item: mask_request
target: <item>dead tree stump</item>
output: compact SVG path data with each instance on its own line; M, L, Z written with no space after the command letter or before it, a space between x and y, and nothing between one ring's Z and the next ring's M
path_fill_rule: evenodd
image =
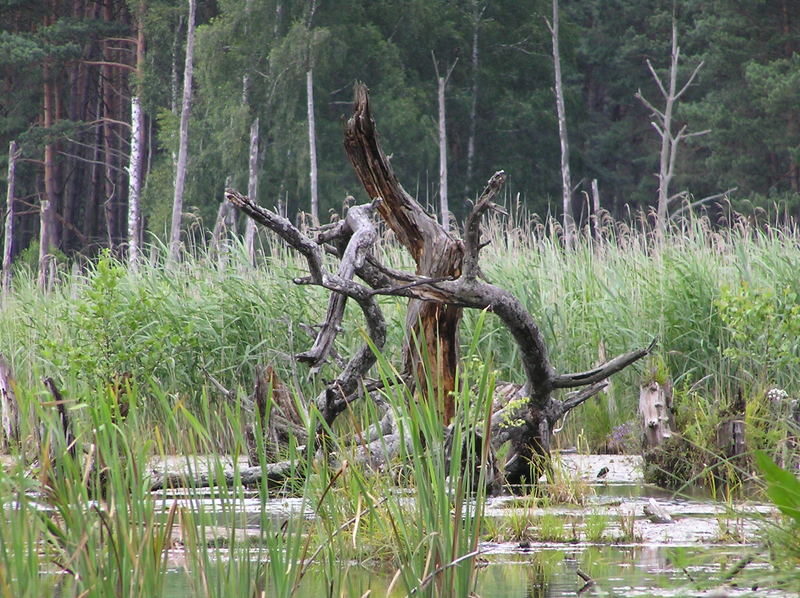
M673 422L672 407L672 392L670 383L662 385L654 380L640 388L639 404L638 408L642 423L644 450L654 449L671 437L673 433L672 426Z
M0 452L5 453L9 451L11 447L19 444L19 408L15 391L15 382L13 378L10 366L4 356L0 355L0 421L2 424L2 432L0 435Z

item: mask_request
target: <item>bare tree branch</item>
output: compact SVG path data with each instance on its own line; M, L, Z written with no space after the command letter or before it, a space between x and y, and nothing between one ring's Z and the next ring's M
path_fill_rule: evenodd
M602 365L590 370L583 372L555 376L552 380L552 388L571 388L593 384L607 378L650 353L657 344L657 340L655 337L647 348L634 351L618 356Z

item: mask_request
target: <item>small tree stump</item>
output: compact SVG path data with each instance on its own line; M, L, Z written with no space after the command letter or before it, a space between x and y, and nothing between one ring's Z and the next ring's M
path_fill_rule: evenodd
M0 435L0 452L7 453L11 446L19 442L19 409L16 396L14 389L15 385L10 366L4 356L0 355L0 420L2 423L2 432Z
M642 419L644 443L644 450L652 449L660 445L673 434L672 425L673 420L671 407L672 399L671 387L668 383L662 386L657 381L653 381L640 388L639 411Z

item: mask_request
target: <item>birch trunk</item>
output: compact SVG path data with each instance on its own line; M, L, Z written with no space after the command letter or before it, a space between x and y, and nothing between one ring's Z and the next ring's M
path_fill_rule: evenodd
M319 218L318 197L318 179L315 126L313 89L313 69L309 68L306 73L307 107L309 147L310 172L311 216L313 226L319 226L320 222Z
M142 153L144 141L144 126L139 95L131 97L131 147L128 170L129 174L128 219L128 261L131 268L136 269L139 258L140 248L139 240L141 224L141 209L140 205Z
M252 200L257 202L258 182L258 158L259 146L258 142L259 132L259 118L255 118L251 126L250 133L249 167L248 188L248 195ZM245 234L245 246L248 258L251 264L255 265L255 239L256 227L255 222L251 219L247 219Z
M4 249L2 267L2 291L3 297L6 297L10 290L11 282L11 267L13 251L14 237L15 180L16 164L16 160L18 156L18 147L16 141L12 140L9 145L9 152L7 197L5 221L4 226Z
M191 106L194 38L195 28L195 0L188 0L189 6L189 12L187 24L187 38L184 73L182 105L179 132L179 144L175 180L172 216L171 224L169 262L174 263L178 261L180 253L180 237L183 208L183 197L187 164L188 144L188 129Z
M140 251L141 219L141 208L140 203L142 180L142 161L144 146L144 121L140 98L141 81L144 58L144 32L142 20L144 13L144 2L139 4L139 12L137 19L136 70L134 87L137 93L131 97L131 140L128 172L129 178L128 207L128 258L129 266L133 269L137 268Z
M552 4L553 20L550 28L552 37L553 54L558 124L561 152L562 198L564 240L566 248L571 248L575 241L575 225L572 213L572 188L569 164L569 150L561 68L559 45L559 13L558 0L553 0Z

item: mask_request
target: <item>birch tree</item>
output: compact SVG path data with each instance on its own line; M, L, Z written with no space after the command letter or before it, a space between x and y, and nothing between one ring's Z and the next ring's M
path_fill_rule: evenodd
M183 207L183 197L187 164L188 144L188 129L191 105L193 61L195 30L195 13L196 5L195 0L188 0L189 6L189 12L187 24L187 40L185 58L182 104L179 133L179 146L176 167L170 238L170 248L168 261L174 263L178 261L180 250L180 236Z
M5 298L10 290L11 280L11 264L14 239L15 183L16 161L19 155L16 141L12 140L9 145L7 185L7 195L6 210L4 228L4 248L2 266L2 293Z
M134 86L135 92L131 99L131 136L128 172L129 178L128 207L128 262L131 269L136 269L138 264L140 249L141 221L141 207L140 203L142 180L142 158L144 150L144 117L141 106L141 91L144 57L144 27L142 22L145 12L145 4L141 1L136 19L137 36L136 41L136 66Z
M259 119L257 116L252 123L250 131L249 162L248 187L248 196L256 199L258 191L258 172L259 132ZM245 246L247 255L251 264L255 264L255 238L256 230L255 223L248 218L245 233Z

